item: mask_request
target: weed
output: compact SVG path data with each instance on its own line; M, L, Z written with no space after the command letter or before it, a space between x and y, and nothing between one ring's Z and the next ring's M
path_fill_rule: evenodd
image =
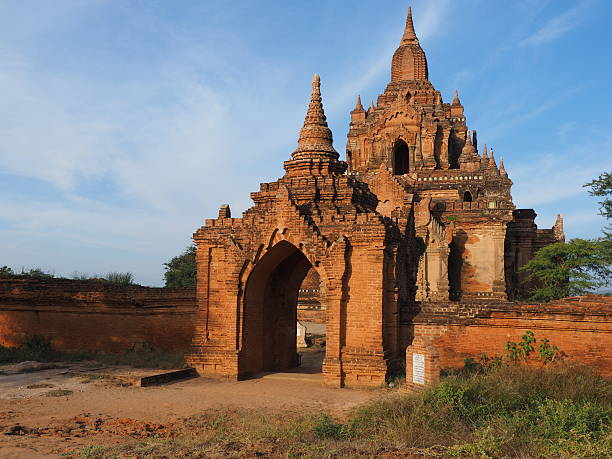
M117 272L109 272L105 279L110 283L120 285L134 285L134 275L130 272L123 272L125 273Z
M45 393L42 395L49 397L59 397L71 395L73 394L73 391L69 390L65 390L59 389L57 390L52 390Z
M26 386L27 389L34 389L47 388L51 388L55 386L53 384L45 383L40 383L38 384L31 384Z

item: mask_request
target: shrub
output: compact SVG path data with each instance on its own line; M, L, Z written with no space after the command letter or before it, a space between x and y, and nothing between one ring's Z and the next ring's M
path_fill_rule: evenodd
M109 272L105 279L110 283L118 285L123 285L125 286L134 284L134 275L130 272Z

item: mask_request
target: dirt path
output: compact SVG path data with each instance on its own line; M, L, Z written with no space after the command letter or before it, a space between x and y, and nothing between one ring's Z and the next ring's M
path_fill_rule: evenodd
M266 375L245 381L233 382L202 378L192 379L163 386L144 388L121 385L120 380L115 378L133 370L117 367L97 369L89 369L73 364L59 368L12 375L0 375L0 432L0 458L12 457L19 458L52 457L85 445L118 443L159 433L182 418L220 408L288 410L292 412L322 410L330 412L342 412L365 402L380 392L368 390L334 389L322 387L320 374L312 372L313 360L306 358L305 373L293 372ZM54 393L59 396L47 396L48 391L71 391Z

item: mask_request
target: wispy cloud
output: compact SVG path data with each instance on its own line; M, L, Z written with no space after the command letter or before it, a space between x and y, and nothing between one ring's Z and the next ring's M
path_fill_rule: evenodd
M520 46L538 46L552 41L571 31L580 25L581 16L590 3L588 0L580 2L568 10L550 19L535 32L521 41Z

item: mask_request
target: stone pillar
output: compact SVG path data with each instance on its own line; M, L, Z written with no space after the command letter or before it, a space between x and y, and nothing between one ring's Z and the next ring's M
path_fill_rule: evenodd
M507 301L507 298L505 276L505 258L504 256L505 252L504 247L506 231L506 224L493 227L491 234L493 241L493 252L492 256L493 270L493 278L492 291L495 296Z
M343 295L343 283L345 279L346 261L348 248L346 239L339 239L335 244L333 255L324 262L325 272L328 279L321 279L324 283L326 310L326 351L322 369L323 373L323 384L326 386L339 388L343 386L343 370L341 349L343 344L346 325L344 318L346 313Z
M450 165L449 158L449 140L451 131L449 127L449 129L444 129L442 135L442 140L440 150L440 167L443 169L449 169Z
M425 256L427 257L428 283L431 301L449 301L448 261L448 258L450 251L449 247L445 245L438 247L428 247Z

